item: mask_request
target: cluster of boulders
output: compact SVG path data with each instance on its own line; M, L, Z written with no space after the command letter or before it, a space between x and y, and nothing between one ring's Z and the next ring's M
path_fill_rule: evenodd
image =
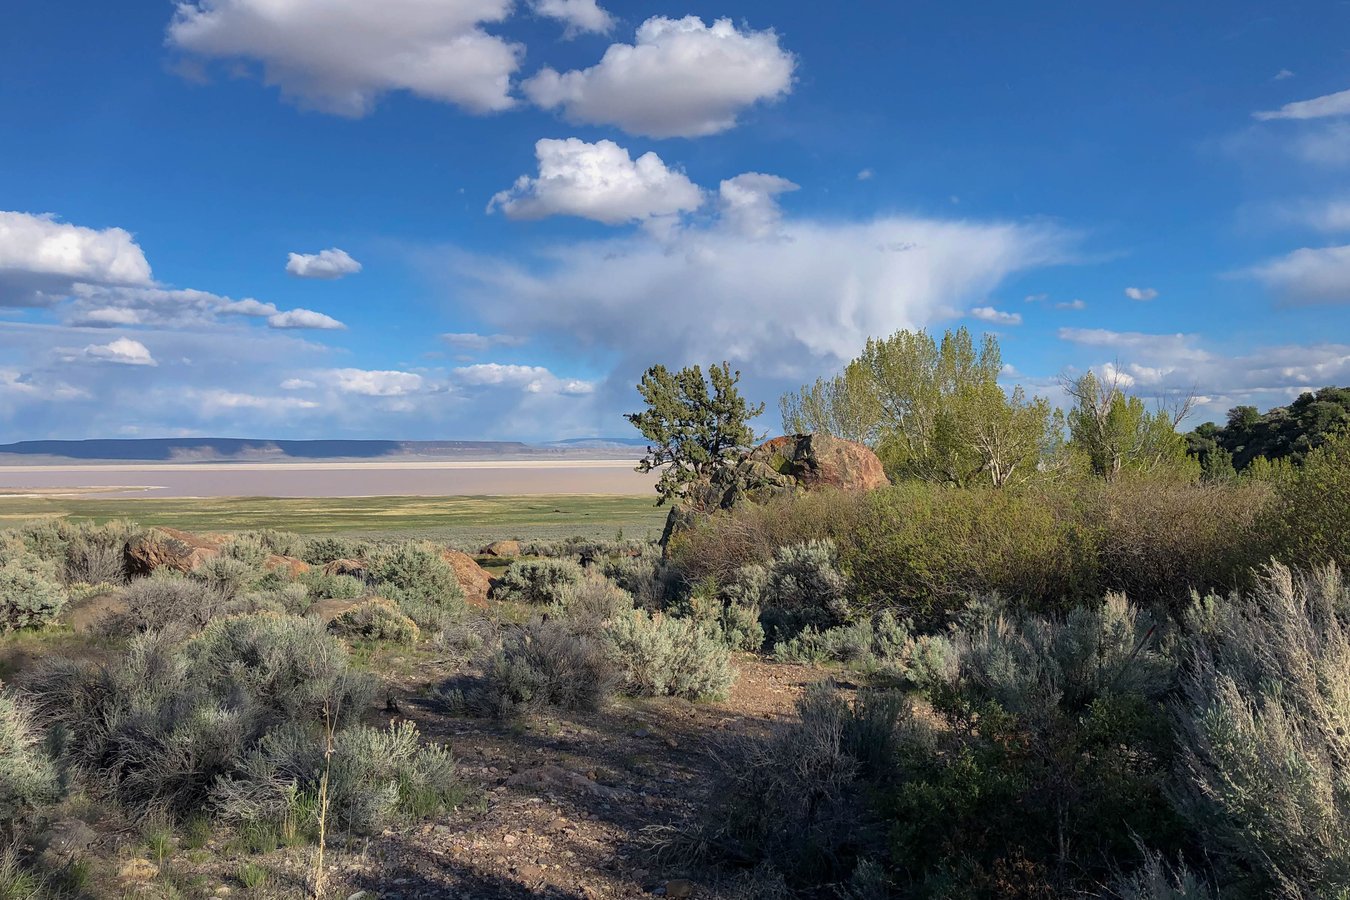
M680 502L671 509L662 539L663 547L674 534L713 512L732 509L746 503L758 503L807 491L823 489L870 490L889 485L882 463L873 451L862 444L819 433L778 436L751 450L734 468L725 469L716 476L691 485Z

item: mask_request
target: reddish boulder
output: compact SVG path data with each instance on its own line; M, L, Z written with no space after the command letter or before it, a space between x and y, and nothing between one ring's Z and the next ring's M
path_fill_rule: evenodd
M328 575L346 575L360 579L365 580L368 573L368 566L364 561L348 559L337 559L326 564L323 569L324 573Z
M521 543L516 540L500 540L487 545L482 551L482 555L500 558L513 558L521 555L522 549Z
M778 437L768 441L750 453L748 460L753 463L762 463L779 474L794 479L797 485L808 490L824 487L851 490L869 490L890 485L879 458L872 450L861 444L822 434L801 434Z
M271 554L264 562L264 567L268 572L283 571L292 581L310 570L310 565L299 559L293 557Z
M487 572L470 556L462 552L446 549L442 554L443 558L453 569L467 603L478 608L486 608L491 579Z
M367 598L357 599L329 599L314 601L305 611L306 617L318 620L326 625L331 624L334 620L354 607L364 602Z
M200 536L170 528L153 528L131 538L124 548L127 571L131 576L148 576L158 568L168 568L184 573L191 572L205 561L219 556L221 548L226 542L225 538L212 535Z

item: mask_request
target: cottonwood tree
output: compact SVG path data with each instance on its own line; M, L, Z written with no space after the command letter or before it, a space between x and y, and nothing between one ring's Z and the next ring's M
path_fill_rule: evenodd
M650 442L636 470L645 473L661 468L661 475L657 485L658 505L683 497L691 484L707 479L714 480L734 468L756 439L747 422L764 411L764 405L750 406L737 388L741 373L725 363L710 365L706 378L698 365L672 372L660 364L646 370L637 388L648 408L625 416Z
M1063 387L1073 403L1066 416L1069 433L1068 450L1086 459L1092 472L1113 481L1126 471L1146 472L1186 465L1186 440L1175 428L1190 411L1192 398L1188 397L1170 407L1161 406L1150 412L1141 399L1124 393L1122 380L1114 369L1109 369L1103 378L1090 371L1076 379L1064 379Z
M817 430L873 445L894 476L965 485L981 482L1002 486L1034 472L1050 432L1051 406L1043 398L1029 398L1020 386L1007 393L997 382L1003 368L998 341L986 334L978 351L967 328L945 333L940 343L925 332L900 331L888 338L868 340L862 355L847 366L841 375L784 397L781 403L787 430Z

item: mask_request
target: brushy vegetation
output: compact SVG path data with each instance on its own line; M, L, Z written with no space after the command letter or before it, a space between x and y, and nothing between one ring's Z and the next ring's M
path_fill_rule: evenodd
M419 629L413 620L401 612L393 602L383 598L372 598L358 604L335 618L330 628L339 634L368 640L385 641L400 644L414 644L419 638Z
M498 598L517 602L541 605L559 604L565 602L568 594L582 584L584 572L579 564L566 559L539 559L514 561L502 575L494 589Z

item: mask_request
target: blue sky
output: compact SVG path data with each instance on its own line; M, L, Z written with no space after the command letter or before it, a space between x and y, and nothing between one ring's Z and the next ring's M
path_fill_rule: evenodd
M1323 385L1350 380L1350 2L1089 5L1084 3L657 3L574 0L234 0L117 3L10 0L0 18L0 411L7 439L216 434L262 437L538 439L621 433L644 367L730 359L772 411L781 391L836 371L868 337L914 326L997 331L1012 382L1058 399L1058 377L1108 365L1145 398L1198 394L1202 419L1242 402L1267 407Z

